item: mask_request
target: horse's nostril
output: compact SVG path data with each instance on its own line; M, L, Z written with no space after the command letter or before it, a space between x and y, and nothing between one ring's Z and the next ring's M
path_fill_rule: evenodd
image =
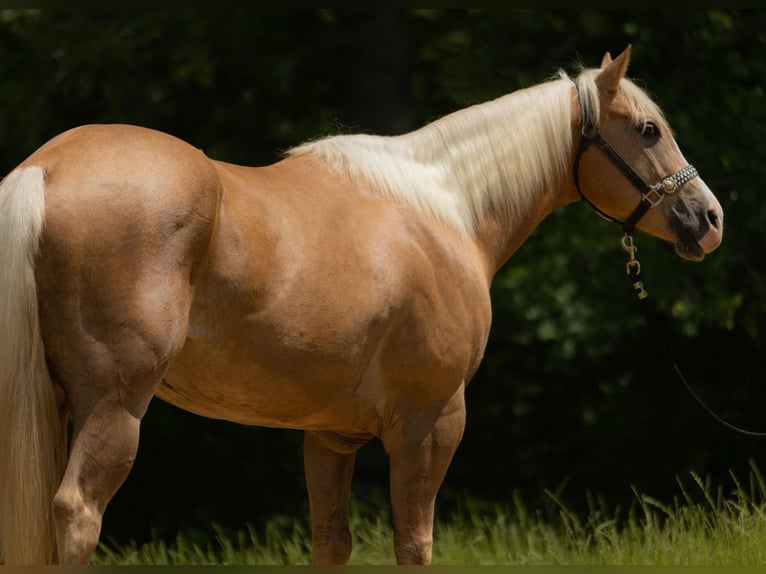
M717 230L720 228L720 219L719 215L717 211L710 209L707 213L708 220L712 227Z

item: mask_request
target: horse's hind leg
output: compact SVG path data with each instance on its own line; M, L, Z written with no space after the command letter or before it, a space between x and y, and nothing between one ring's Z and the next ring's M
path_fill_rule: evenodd
M54 498L53 503L59 561L64 564L80 564L89 562L98 542L103 514L108 502L122 484L131 468L137 451L140 421L156 388L164 375L165 360L157 361L154 353L147 353L143 360L137 360L125 351L116 350L106 354L111 360L97 354L81 356L83 363L95 368L86 370L89 376L80 375L69 378L65 383L73 416L73 434L68 464L61 484Z
M54 498L54 513L59 561L64 564L85 564L89 562L99 540L102 518L106 505L125 479L132 465L138 445L139 419L135 417L116 401L113 396L100 403L86 416L77 417L74 430L75 436L65 476Z
M311 515L313 563L317 565L332 564L345 564L350 557L352 545L349 523L349 501L356 451L367 439L359 440L348 440L334 433L313 431L306 431L304 438L304 463Z
M49 322L47 349L52 373L64 390L73 420L73 432L69 458L62 482L54 497L53 504L59 562L66 564L88 563L98 542L102 516L108 502L123 482L132 466L137 451L140 421L169 364L175 357L184 343L191 296L187 281L180 275L172 275L135 289L134 296L125 299L118 305L109 306L78 299L77 305L70 306L65 300L57 309L66 315L76 308L77 315L91 320L82 329L77 321Z

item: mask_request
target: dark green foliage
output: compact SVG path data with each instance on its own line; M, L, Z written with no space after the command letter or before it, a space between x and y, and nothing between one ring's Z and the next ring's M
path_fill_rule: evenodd
M766 363L763 337L766 314L766 160L766 12L721 10L663 11L543 11L503 9L376 11L236 8L187 10L0 10L0 172L5 173L51 136L83 122L128 122L154 127L182 137L218 159L253 165L271 163L287 146L330 133L349 131L398 134L456 109L546 80L560 67L596 66L607 49L615 55L632 42L631 76L640 79L668 115L683 151L720 199L726 213L725 243L700 265L681 262L667 245L640 234L636 237L648 292L679 363L704 396L724 415L741 424L766 428ZM509 504L516 489L531 498L550 488L577 501L586 488L617 502L632 499L631 485L659 497L675 489L674 476L692 470L717 479L759 457L764 446L719 431L683 394L669 370L655 357L625 273L618 228L600 220L583 204L569 206L546 219L493 283L494 324L484 363L468 391L469 425L442 492L442 510L466 492ZM277 512L305 516L300 432L250 428L197 418L155 401L144 423L141 448L134 471L107 511L104 534L118 538L172 535L179 528L208 530L211 521L238 527ZM385 458L378 444L361 452L355 493L386 487Z

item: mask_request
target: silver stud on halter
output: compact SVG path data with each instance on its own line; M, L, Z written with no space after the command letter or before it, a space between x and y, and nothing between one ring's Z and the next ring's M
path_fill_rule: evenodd
M671 176L663 179L661 182L651 186L648 191L642 194L643 199L647 201L652 207L659 205L667 194L672 194L685 184L698 176L697 170L692 165L688 165Z

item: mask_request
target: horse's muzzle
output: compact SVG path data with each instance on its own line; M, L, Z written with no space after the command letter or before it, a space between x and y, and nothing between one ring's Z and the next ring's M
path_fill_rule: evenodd
M670 208L675 217L676 251L681 257L692 260L702 260L706 254L712 252L720 245L723 235L723 211L718 201L709 191L701 198L697 196L679 196L677 201Z
M708 230L698 241L698 243L705 253L709 253L716 249L721 243L723 236L723 213L719 204L716 208L710 209L706 212L706 216L708 224Z

